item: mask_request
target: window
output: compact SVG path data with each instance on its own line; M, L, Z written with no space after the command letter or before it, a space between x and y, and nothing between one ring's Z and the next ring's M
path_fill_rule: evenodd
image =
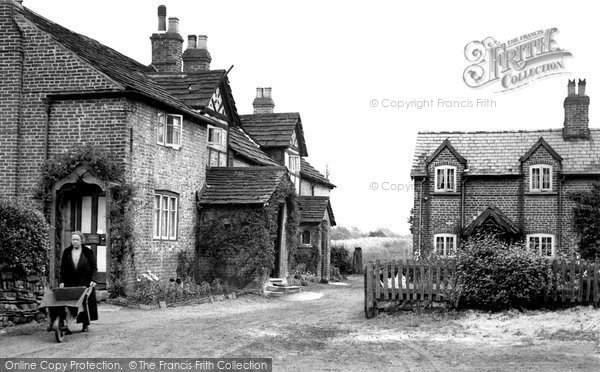
M555 255L554 240L554 236L550 234L531 234L527 236L527 243L528 249L532 250L537 253L541 256L545 256L552 257Z
M213 146L222 147L224 144L224 140L223 129L210 126L208 126L208 144Z
M552 166L548 165L535 165L530 167L530 191L535 192L552 191Z
M441 166L435 168L435 192L443 192L456 191L456 167L452 166Z
M311 243L311 235L309 230L304 230L301 237L301 244L306 245L310 245Z
M436 234L434 237L434 241L435 253L440 256L450 256L455 254L456 248L456 235L452 234Z
M158 114L157 137L157 142L158 144L178 149L181 145L182 121L182 115L172 115L161 113Z
M171 194L155 193L154 198L154 219L153 238L163 240L177 240L178 211L178 196Z
M289 155L288 162L288 167L291 172L296 173L300 172L300 157L295 155Z

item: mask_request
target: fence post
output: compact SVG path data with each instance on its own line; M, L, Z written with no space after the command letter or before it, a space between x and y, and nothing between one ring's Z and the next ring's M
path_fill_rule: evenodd
M374 297L373 299L374 292L373 282L374 274L374 270L372 262L368 262L364 275L365 281L364 280L365 288L365 315L367 319L373 318Z
M362 248L360 247L355 247L355 249L353 255L353 259L352 263L353 267L353 271L358 274L360 274L363 272L362 255Z

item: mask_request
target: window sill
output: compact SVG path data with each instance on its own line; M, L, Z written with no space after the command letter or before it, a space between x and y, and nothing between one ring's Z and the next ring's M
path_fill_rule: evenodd
M301 248L311 248L314 246L311 244L303 244L303 243L298 246Z
M182 146L178 146L166 145L158 143L156 144L159 146L165 148L167 148L179 151L180 149L181 151Z
M436 195L439 196L460 196L460 193L456 191L433 191L435 192L430 195L434 196Z
M530 196L557 196L558 194L557 192L551 191L529 191L525 193L525 195Z

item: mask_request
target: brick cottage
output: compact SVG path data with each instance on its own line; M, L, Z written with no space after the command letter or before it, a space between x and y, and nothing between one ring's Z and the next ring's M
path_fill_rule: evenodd
M520 131L466 132L422 132L418 133L411 176L414 181L413 243L415 248L426 254L433 252L439 255L451 255L462 239L483 229L495 229L509 242L523 239L529 248L542 255L552 256L572 253L577 248L578 238L573 222L574 202L571 197L574 192L590 190L592 183L600 178L600 129L589 129L588 124L589 97L585 93L586 81L579 80L577 93L574 80L568 82L568 94L564 101L565 118L563 129Z
M270 197L285 184L290 182L300 198L317 196L327 201L327 208L303 202L302 207L321 215L320 221L312 212L309 220L299 222L308 235L303 243L315 245L319 252L319 275L329 277L329 229L334 223L328 192L335 186L306 161L308 155L299 113L274 113L270 88L258 88L254 115L238 115L226 70L210 70L211 59L206 36L189 35L185 52L177 18L167 18L165 6L158 7L158 31L151 35L152 63L146 66L92 39L73 32L36 14L15 0L0 0L0 42L2 86L0 90L0 196L21 201L42 209L42 202L34 200L41 181L41 168L44 162L82 145L100 148L111 152L125 167L125 183L136 186L133 253L133 270L127 273L129 283L146 271L168 278L176 276L177 258L179 251L194 249L196 223L203 212L208 219L219 206L227 205L231 215L251 204L263 206L273 202L281 208L280 231L286 227L286 214L292 195L275 200ZM111 258L109 184L82 166L52 186L51 212L53 257L69 244L71 231L82 230L97 256L101 284L110 287ZM286 277L290 271L289 249L282 239L272 236L277 256L272 275ZM51 258L51 273L59 262Z

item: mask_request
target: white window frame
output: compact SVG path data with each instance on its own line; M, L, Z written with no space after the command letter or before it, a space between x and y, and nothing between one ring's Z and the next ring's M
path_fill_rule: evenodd
M531 192L552 192L553 188L553 168L551 165L543 164L538 164L530 166L530 180L529 184ZM549 187L544 189L543 180L543 175L544 169L548 169L549 175ZM534 187L534 170L539 170L539 187Z
M288 157L288 166L289 170L293 173L299 173L300 171L300 155L290 154Z
M436 255L445 257L452 256L456 255L457 243L457 234L451 234L443 233L441 234L435 234L433 240L433 250ZM440 255L437 248L437 242L438 238L442 238L442 254ZM448 248L449 244L448 243L451 238L453 242L452 252L448 252Z
M207 127L207 141L208 145L214 146L219 148L223 148L225 145L225 130L221 128L209 125ZM211 133L216 134L218 138L216 140L212 139L211 141Z
M167 147L170 147L176 149L180 149L182 140L183 132L183 119L182 115L167 114L161 112L157 114L157 125L156 136L157 144ZM179 122L178 129L178 134L177 141L167 142L167 136L168 122L169 118L177 118ZM173 139L176 133L175 126L173 126Z
M534 252L543 257L555 257L556 252L555 251L555 244L556 240L555 235L551 234L537 233L535 234L529 234L526 236L527 248L532 251L536 248L532 246L531 239L539 239L538 244L537 252ZM542 254L542 239L549 238L551 239L551 254L550 256ZM536 242L533 243L536 244Z
M161 192L154 192L153 199L153 239L158 240L166 240L175 241L178 237L178 226L179 204L179 196L173 193ZM165 201L166 203L166 210L165 207ZM174 210L173 207L173 201L174 203Z
M457 166L439 166L435 168L434 178L435 186L435 192L456 192L457 176ZM443 188L439 188L438 177L438 171L443 171L443 176L446 183ZM448 170L452 170L454 175L453 184L452 188L447 187L448 181Z
M310 245L312 244L311 239L312 241L312 234L310 230L304 230L301 235L301 245ZM308 239L309 239L308 243L305 243L304 240L305 233L308 233Z

